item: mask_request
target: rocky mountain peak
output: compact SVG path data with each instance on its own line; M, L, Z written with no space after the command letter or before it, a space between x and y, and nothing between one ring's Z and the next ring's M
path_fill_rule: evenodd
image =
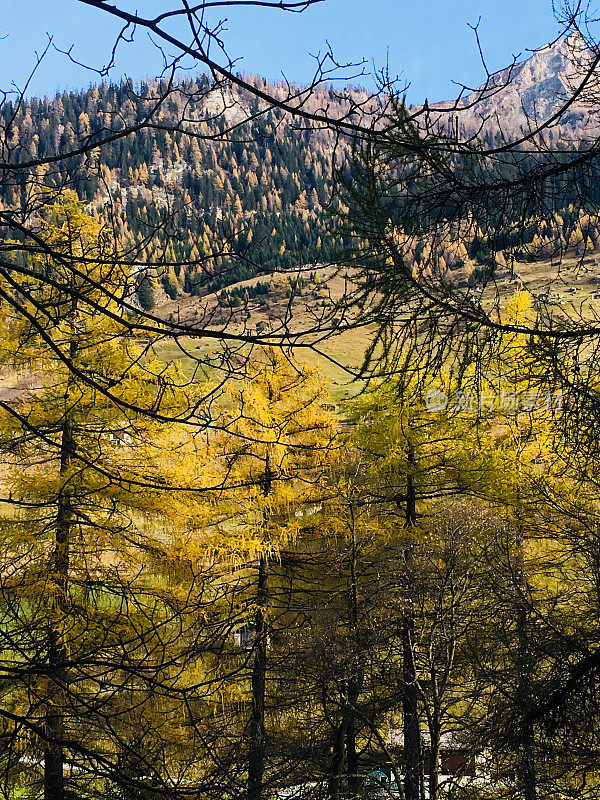
M456 104L446 102L434 106L446 110L457 108L456 121L468 133L475 129L500 130L508 137L528 132L557 115L578 87L582 78L590 69L592 56L580 34L574 34L536 49L528 58L494 74L485 85L481 86ZM586 89L553 123L552 128L562 138L569 140L575 135L581 137L583 129L598 122L597 117L600 112L600 71L593 77Z

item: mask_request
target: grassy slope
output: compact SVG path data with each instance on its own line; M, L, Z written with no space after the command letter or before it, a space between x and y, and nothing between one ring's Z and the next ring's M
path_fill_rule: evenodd
M512 274L505 270L496 281L496 289L500 298L500 307L519 288L528 289L534 296L547 295L547 300L558 310L575 318L600 314L600 258L590 257L583 259L567 258L559 265L548 262L516 263ZM353 371L360 365L371 334L368 328L332 336L320 346L323 355L300 348L295 352L298 358L313 366L319 365L330 383L332 394L338 398L350 393L357 387L351 373L329 360L327 356ZM340 299L344 290L344 281L330 269L319 268L320 281L316 283L309 278L315 268L308 268L301 273L306 283L302 295L295 300L293 329L302 330L311 325L313 313L328 301L328 294L333 300ZM241 332L245 324L252 333L258 324L271 325L273 317L284 316L288 301L286 294L288 278L298 273L279 273L273 276L257 278L234 285L242 288L267 279L272 287L265 306L254 300L249 303L250 316L243 324L241 309L232 319L228 326L229 331ZM183 321L198 322L201 306L215 306L216 299L191 297L168 302L160 307L160 315L178 314ZM172 342L157 344L156 351L162 361L178 360L188 375L192 374L194 361ZM200 356L213 352L214 345L210 342L183 340L181 345Z
M361 364L370 335L368 329L345 332L329 338L318 348L323 354L301 347L296 349L296 357L312 366L320 366L331 387L332 394L339 398L352 392L353 373ZM249 301L249 318L243 319L244 313L242 309L235 309L231 320L227 320L230 311L224 309L222 319L229 332L242 333L245 329L253 334L259 325L265 325L264 334L268 333L268 326L277 326L276 318L284 317L289 303L289 279L299 273L278 273L272 276L256 278L236 284L230 288L251 286L258 281L268 281L272 287L264 305L259 299ZM317 283L309 277L315 272L315 267L304 269L301 274L306 284L300 296L295 298L292 330L299 331L309 329L314 326L314 314L325 313L331 308L330 301L339 299L343 294L345 286L343 278L333 275L333 269L318 268L319 279ZM169 340L155 345L155 351L160 359L165 361L178 360L187 375L191 376L195 366L193 354L197 354L200 358L213 352L215 347L210 340L181 339L181 347ZM167 318L172 314L181 321L198 324L206 307L214 309L216 298L198 298L190 297L167 302L160 306L159 313ZM219 328L214 323L210 328Z

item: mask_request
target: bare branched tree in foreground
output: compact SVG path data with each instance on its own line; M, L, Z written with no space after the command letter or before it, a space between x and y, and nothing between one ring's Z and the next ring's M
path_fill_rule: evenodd
M2 767L5 794L61 800L71 796L260 798L306 771L333 798L358 792L361 772L384 757L400 785L402 757L408 799L423 797L424 729L429 730L430 792L439 793L437 761L443 735L462 725L474 750L490 744L508 796L538 797L541 772L553 790L576 785L560 737L577 741L579 791L593 772L596 708L598 571L597 524L598 318L593 306L552 307L552 289L508 310L503 305L507 281L526 283L519 264L547 260L559 276L585 270L600 241L597 152L600 142L587 108L596 102L600 47L588 32L581 7L566 8L560 48L569 64L566 92L547 109L529 105L511 128L493 105L519 79L518 61L448 104L408 108L397 85L384 78L378 94L336 87L333 81L359 76L362 65L339 65L330 51L319 57L309 86L270 85L236 72L217 16L241 4L265 13L308 13L315 2L170 2L153 18L101 0L76 0L122 25L97 76L110 78L120 50L148 32L164 57L163 73L139 88L126 81L97 125L83 116L46 145L23 133L30 109L26 91L0 97L0 299L3 317L0 359L9 384L0 394L4 549L0 566ZM284 310L261 331L207 300L194 320L156 312L151 296L164 278L191 264L208 283L241 264L263 269L246 229L220 228L221 238L185 260L173 250L180 219L200 216L189 201L158 185L162 204L139 237L130 237L103 159L121 142L151 133L177 147L226 143L236 146L284 127L324 139L342 188L332 200L355 243L339 270L347 272L347 290L339 301L298 320L295 284ZM389 378L391 399L364 412L389 423L390 433L348 445L353 457L330 463L339 437L320 392L306 389L305 374L289 353L316 350L334 332L361 328L373 333L362 375ZM515 385L554 385L566 412L528 427L519 412L499 418L459 417L461 440L430 426L419 377L458 390L492 384L500 361ZM414 419L422 412L427 447L449 441L434 456L453 493L469 496L473 526L442 524L435 500L447 496L415 454ZM524 539L561 530L561 551L552 563L569 591L531 588L550 562L528 558ZM502 476L488 487L472 473L482 453ZM188 372L155 356L166 342L193 363ZM461 530L483 563L479 573L454 539ZM544 737L558 760L555 771L539 769ZM488 523L492 503L503 511L503 521ZM588 740L574 729L581 707ZM378 580L384 558L394 567L385 581ZM516 744L500 734L504 725L517 731ZM500 621L496 641L488 623L494 612ZM483 704L500 693L504 701L491 710ZM403 725L403 754L393 749ZM517 336L519 364L509 361Z

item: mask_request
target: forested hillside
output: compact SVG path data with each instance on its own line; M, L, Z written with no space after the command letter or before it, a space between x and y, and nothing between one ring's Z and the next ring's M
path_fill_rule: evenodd
M119 22L101 77L142 31L164 55L161 76L135 85L125 80L37 100L16 88L0 98L0 795L5 800L597 800L600 794L600 136L590 123L600 95L600 40L577 52L589 67L569 100L571 32L584 29L569 16L560 39L494 76L475 92L465 86L455 104L407 107L401 86L382 73L374 96L348 84L351 74L326 50L308 86L274 84L233 72L224 21L208 28L213 9L296 15L323 0L212 0L194 5L157 0L134 12L125 0L61 0L59 5Z
M158 115L161 125L145 128L103 147L100 159L93 163L83 157L71 160L48 178L49 184L58 185L79 166L75 188L90 210L110 213L121 239L133 243L137 260L182 264L165 268L161 278L162 287L171 299L183 293L199 294L252 277L259 272L330 260L341 240L331 233L338 223L327 210L332 190L332 163L335 139L330 131L298 131L274 109L256 117L251 124L225 135L226 128L249 110L258 112L258 102L242 96L221 97L223 108L212 98L195 106L190 99L205 92L209 81L203 77L181 84ZM18 108L8 104L3 110L5 120L16 114L13 137L8 147L11 160L24 161L57 152L70 152L81 135L101 135L141 120L161 88L159 84L144 84L135 91L129 83L118 85L99 85L82 92L64 92L53 98L31 99ZM16 181L2 190L4 207L17 207L24 187ZM202 139L169 130L173 119L189 116L188 132L202 132ZM342 109L342 102L333 91L322 90L312 100L313 104L327 103ZM224 250L228 251L208 274L202 259ZM153 302L146 287L142 301L150 308ZM346 144L337 151L348 152Z
M59 161L43 177L49 187L72 185L91 213L100 213L113 228L130 261L136 263L138 294L142 307L149 309L169 299L207 294L256 276L301 266L331 262L344 247L343 218L333 185L337 166L348 170L351 142L327 130L304 129L275 108L264 109L258 100L235 91L211 93L208 77L182 81L162 105L152 125L141 124L165 87L154 81L135 87L129 82L95 85L84 91L60 93L54 97L3 104L0 121L11 130L3 145L3 156L9 163L21 163L75 150L80 142L111 138L97 155L84 154ZM559 187L542 212L533 213L526 226L517 222L515 234L496 239L495 230L477 224L434 241L422 236L401 243L407 263L455 281L480 282L488 277L491 252L496 262L545 260L559 254L592 252L600 248L600 229L577 199L581 188L575 185L569 190ZM348 88L341 91L322 88L310 93L307 109L327 108L330 113L343 114L349 97L358 104L367 96L362 90ZM1 208L16 209L27 203L27 182L22 171L17 178L8 176L1 189ZM271 86L257 78L248 78L258 88L283 93L285 86ZM554 51L535 55L538 73L540 60L552 61ZM139 130L119 139L119 130L139 124ZM521 67L521 82L526 89L527 71ZM499 93L499 109L508 101Z

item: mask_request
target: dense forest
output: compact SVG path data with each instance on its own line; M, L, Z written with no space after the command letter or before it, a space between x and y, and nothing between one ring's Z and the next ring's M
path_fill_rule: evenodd
M341 68L329 50L318 60L314 84L304 88L233 73L217 28L207 29L203 11L232 3L164 4L164 13L149 21L118 2L81 1L124 24L113 50L132 41L139 26L174 55L157 80L109 82L41 99L14 91L0 96L0 795L13 800L593 800L600 796L600 343L600 166L600 140L585 140L569 101L540 127L531 113L509 142L492 107L510 68L452 108L474 107L475 131L452 120L442 130L436 109L407 107L402 91L382 73L377 94L327 80ZM313 1L243 3L297 14ZM190 42L174 38L187 19ZM599 44L586 79L600 68Z
M164 128L146 128L104 147L93 169L86 158L68 160L47 182L58 187L67 178L88 206L110 217L119 237L133 247L137 260L168 263L158 280L171 299L183 293L202 294L264 272L289 269L299 265L331 261L342 240L331 233L338 223L328 209L331 197L335 137L329 132L295 130L282 114L270 110L225 142L222 135L226 122L213 106L188 109L189 95L204 92L209 84L205 77L193 82L182 83L161 112ZM99 85L82 92L66 92L49 99L31 99L15 110L9 102L2 110L4 121L14 116L10 146L11 158L17 161L71 150L80 136L133 124L142 118L159 86L143 84L134 91L130 83L119 85ZM200 129L208 139L196 139L168 129L170 110L175 118L183 107L191 117L188 129ZM7 207L17 207L22 199L23 184L3 186L2 200ZM207 272L205 260L222 253L225 241L231 257L218 257ZM251 99L240 96L229 113L235 117L237 103L252 109ZM330 103L342 106L336 95L324 93ZM152 308L152 298L146 288L145 304Z
M145 281L138 275L139 300L144 308L151 309L157 302L184 296L201 296L255 276L307 265L333 262L349 244L344 232L344 203L336 190L338 169L347 177L352 144L327 130L302 130L274 108L259 114L260 103L240 92L194 105L189 99L209 90L208 78L182 81L158 114L159 123L107 144L93 160L84 155L63 160L46 177L48 188L70 185L93 212L105 217L132 261L154 264ZM503 250L511 250L507 260L543 260L568 252L578 254L600 250L600 228L574 194L559 188L544 215L536 214L503 241L492 241L494 230L475 226L467 235L410 241L404 253L407 262L452 280L480 283L488 278L490 258L505 264ZM134 125L144 117L161 84L100 84L84 91L59 93L55 97L3 104L1 118L5 126L10 121L10 136L3 148L13 164L72 150L80 140ZM346 97L361 98L365 93L355 88L337 92L320 88L312 96L308 107L344 110ZM1 193L3 208L12 209L27 201L27 182L22 173L3 182ZM231 135L223 133L246 113L256 113L256 119ZM251 78L258 88L265 88L264 80ZM190 131L202 134L200 139L185 134ZM173 123L184 116L187 125Z
M593 461L581 468L581 443L564 432L568 405L548 377L536 378L528 335L515 333L499 341L478 391L464 389L480 368L475 361L459 383L449 367L423 384L409 367L337 407L321 374L278 348L250 352L244 369L222 383L217 375L189 381L176 364L159 363L143 336L120 336L116 302L103 292L120 290L125 276L101 258L102 223L65 192L47 208L40 234L56 256L37 255L19 314L4 306L1 349L8 386L0 396L3 502L0 616L3 645L0 756L3 795L9 798L66 797L183 798L397 796L411 798L597 797L596 664L600 574L595 534L597 477ZM521 324L535 318L532 296L519 290L506 306L504 323ZM190 425L189 410L198 402L211 423ZM77 286L59 254L77 259L81 283ZM72 303L74 287L86 301ZM58 344L71 354L65 365Z

